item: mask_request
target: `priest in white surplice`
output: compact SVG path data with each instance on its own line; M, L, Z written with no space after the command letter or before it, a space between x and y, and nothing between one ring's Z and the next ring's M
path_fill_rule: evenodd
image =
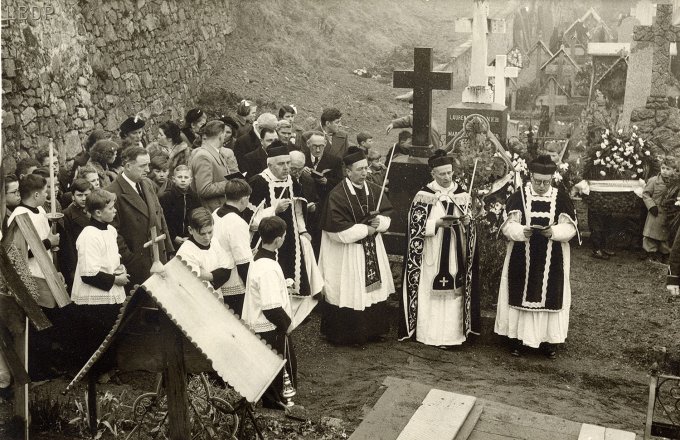
M434 180L422 188L413 199L409 212L407 252L405 256L402 294L400 307L399 340L414 338L421 343L443 347L463 344L469 333L479 333L479 299L476 274L475 230L470 218L470 196L453 177L453 159L440 149L428 160Z
M388 258L381 236L390 226L390 217L386 215L392 209L386 196L381 199L379 211L380 187L366 181L368 165L365 155L358 147L350 147L343 158L345 178L330 192L321 217L322 236L319 262L326 284L326 299L320 330L329 342L337 344L358 344L383 339L389 330L389 312L386 305L387 296L395 291Z
M256 230L261 219L275 215L283 219L287 224L286 236L282 245L277 251L277 261L281 267L285 277L294 283L289 288L289 293L297 298L317 295L323 288L324 282L316 261L304 218L304 213L307 208L307 201L303 195L301 186L297 181L293 181L290 175L290 157L287 147L275 140L267 149L267 169L252 177L249 182L252 188L252 193L250 197L251 208L253 212L251 220L251 230ZM259 239L259 234L255 234L255 239Z
M540 156L529 164L531 182L509 197L506 203L506 220L500 229L509 241L502 274L499 292L495 328L497 334L508 336L512 342L511 353L515 356L521 355L522 345L538 349L542 343L547 356L553 360L557 354L557 344L564 343L567 337L571 299L570 279L570 251L569 240L578 233L574 208L568 194L551 185L556 166L548 156Z

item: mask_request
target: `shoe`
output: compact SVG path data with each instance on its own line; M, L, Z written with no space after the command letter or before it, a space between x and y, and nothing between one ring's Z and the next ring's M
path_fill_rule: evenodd
M610 250L602 249L602 253L610 257L616 256L616 252Z
M546 347L546 357L548 357L548 359L555 360L557 357L557 348L555 345L551 344L547 344Z
M516 348L512 348L510 352L511 356L516 357L521 357L521 352L519 348L515 347Z
M594 252L590 255L594 258L604 260L609 260L610 256L602 252L601 250L596 250L598 251L592 251Z

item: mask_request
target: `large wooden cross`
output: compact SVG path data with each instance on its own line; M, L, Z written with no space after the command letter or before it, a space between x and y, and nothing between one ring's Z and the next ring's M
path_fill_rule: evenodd
M506 91L506 78L517 78L519 74L519 68L507 66L507 55L496 55L495 62L495 66L486 66L486 74L491 77L494 77L494 102L501 105L505 105Z
M429 146L432 106L432 90L451 90L453 77L451 72L433 72L432 48L416 47L414 51L414 71L393 71L393 88L413 88L413 146Z
M650 96L665 97L667 93L667 88L670 77L670 44L680 39L680 27L673 26L672 22L673 14L673 4L658 4L657 7L656 20L652 26L635 26L633 32L633 41L651 42L653 45L653 55L651 85Z
M160 261L160 257L158 245L158 242L162 241L166 238L166 234L157 235L157 231L156 226L153 226L150 232L151 236L151 241L144 243L143 248L152 247L153 262L150 271L151 274L158 273L163 273L164 269L162 264Z

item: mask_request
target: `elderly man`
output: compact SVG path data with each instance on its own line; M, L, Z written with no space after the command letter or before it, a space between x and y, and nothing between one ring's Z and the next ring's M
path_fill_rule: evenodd
M433 181L424 186L414 197L409 212L407 256L404 261L404 279L400 309L399 339L403 340L414 337L418 342L443 348L464 343L469 333L479 333L479 294L476 283L476 267L471 266L475 260L474 231L470 226L470 195L453 178L453 158L439 150L428 160Z
M570 261L570 251L569 240L578 233L575 211L568 194L552 186L552 178L557 168L548 155L543 155L529 163L531 183L509 197L506 203L507 219L501 227L502 232L509 241L499 289L495 331L499 335L508 336L512 343L511 352L512 356L520 356L523 344L536 349L544 343L545 353L551 360L557 356L556 345L565 342L568 330L571 295L569 275Z
M262 113L247 131L247 132L237 138L234 145L234 154L236 157L240 170L245 170L245 155L255 150L262 145L261 135L261 131L266 128L276 131L278 120L275 115L268 113Z
M156 193L154 183L146 177L149 171L150 158L148 152L140 147L128 147L123 153L123 170L112 184L105 189L116 194L115 206L116 210L116 215L112 224L118 232L118 246L121 257L121 262L126 268L130 277L129 286L142 283L150 276L150 269L153 262L152 249L143 247L144 243L150 240L150 230L155 225L158 235L166 233L166 240L158 243L161 263L166 263L166 254L174 251L162 209Z
M276 215L283 219L287 226L285 239L283 244L277 253L277 260L281 266L285 277L293 282L288 291L293 295L304 296L316 295L322 290L324 283L316 262L304 216L307 203L303 196L302 189L298 183L294 182L290 175L290 166L291 160L287 147L277 142L277 145L271 145L267 151L267 169L252 178L250 182L252 189L250 201L253 212L251 223L251 230L256 231L262 218Z
M225 158L220 152L225 137L225 124L219 120L214 120L205 124L203 128L203 141L200 147L193 152L189 163L193 176L192 186L198 195L203 207L213 211L221 206L225 202L224 193L226 182L225 176L230 175Z
M343 159L346 178L331 191L321 216L322 238L319 262L326 284L326 303L320 330L330 342L337 344L358 344L383 339L389 330L389 314L386 304L387 296L395 291L388 258L381 236L389 227L391 221L387 214L391 209L388 199L383 197L378 208L381 188L366 182L368 165L365 155L359 147L350 147Z
M306 145L303 149L306 159L303 174L309 178L314 182L316 194L318 195L321 211L330 191L342 180L342 163L339 157L335 156L327 151L327 146L326 139L323 133L318 131L314 131L308 134ZM318 222L318 215L311 218L309 229L312 239L313 248L317 256L319 255L321 240L321 229Z
M306 158L305 167L303 173L313 178L315 182L317 192L322 201L326 199L328 194L342 179L342 163L339 157L327 151L327 147L326 140L322 132L314 131L309 135L306 146L303 150Z

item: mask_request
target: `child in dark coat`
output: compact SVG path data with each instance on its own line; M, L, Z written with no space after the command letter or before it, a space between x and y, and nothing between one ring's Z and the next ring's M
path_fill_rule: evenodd
M190 169L185 165L180 165L175 168L172 179L173 183L169 190L162 194L159 198L160 203L163 209L171 239L177 249L189 236L188 228L189 222L189 216L192 210L201 206L200 201L197 195L191 188L192 174Z

